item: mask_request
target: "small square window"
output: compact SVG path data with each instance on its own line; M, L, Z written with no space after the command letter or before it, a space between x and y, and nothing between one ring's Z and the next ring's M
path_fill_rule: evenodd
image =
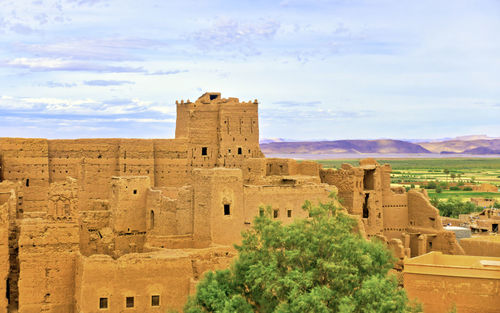
M134 306L134 297L126 297L126 308L133 308Z
M224 215L230 215L230 204L224 204Z
M137 194L137 190L133 190L133 194Z
M202 156L206 156L207 154L207 147L202 147Z
M108 307L108 298L104 297L100 297L102 298L99 298L99 309L107 309Z
M279 213L279 209L278 211L277 209L273 211L273 216L274 218L278 218Z
M240 146L238 149L238 154L241 155L242 153L242 149Z
M292 217L292 210L287 210L287 217L290 218Z
M151 306L160 306L160 296L158 295L152 295L151 300Z

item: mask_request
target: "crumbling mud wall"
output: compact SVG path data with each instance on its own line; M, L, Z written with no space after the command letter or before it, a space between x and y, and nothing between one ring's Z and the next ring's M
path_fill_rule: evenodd
M77 263L76 274L75 297L76 303L75 312L101 312L104 308L111 312L165 312L170 309L181 310L187 300L187 296L194 291L194 286L207 270L211 270L227 268L235 255L234 249L227 247L189 250L166 250L155 252L125 255L115 260L108 256L96 255L89 257L80 256Z
M47 221L40 219L26 219L21 222L19 245L20 276L19 281L19 313L51 312L68 313L73 312L74 303L72 295L74 294L75 261L79 248L79 227L75 222L63 221Z

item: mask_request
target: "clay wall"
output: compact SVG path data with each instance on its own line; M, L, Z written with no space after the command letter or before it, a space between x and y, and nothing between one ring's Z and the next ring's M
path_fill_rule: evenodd
M24 219L20 227L19 250L20 273L19 282L19 313L51 312L68 313L73 312L73 297L68 295L74 294L74 279L75 257L79 250L79 226L73 222L49 222L39 219Z
M259 141L258 110L258 102L241 102L236 98L229 98L227 101L220 104L219 122L219 138L220 142L219 159L218 164L230 167L241 167L243 161L247 158L264 157L260 150Z
M457 312L470 313L482 312L487 313L497 312L500 305L500 297L497 296L500 289L500 280L499 269L500 259L496 258L483 259L479 257L442 255L434 252L405 262L405 266L403 274L404 280L404 287L410 299L415 299L421 302L426 313L434 313L449 312L455 303Z
M307 200L311 201L313 205L318 204L318 202L326 203L334 200L329 197L332 192L336 192L336 188L325 184L317 185L305 185L290 186L245 186L244 191L245 215L245 224L250 225L253 221L255 216L259 216L261 208L265 210L267 206L271 206L271 213L274 218L281 221L285 224L291 223L295 218L308 218L308 213L301 208Z
M481 236L479 237L465 238L461 239L460 244L464 251L466 255L483 256L500 257L500 236Z
M154 312L165 312L170 309L181 310L186 302L188 294L194 292L195 284L202 276L205 271L218 269L227 268L235 254L231 248L227 247L191 250L166 250L159 252L139 254L130 254L115 260L108 256L97 255L89 257L79 257L76 273L76 290L75 294L76 306L76 312L84 312L91 313L104 311L99 308L101 298L107 298L108 312L135 312L139 313ZM126 297L133 297L133 307L126 307ZM159 300L157 307L152 305L152 296L158 296Z
M10 295L10 291L7 291L8 282L10 271L10 257L9 240L10 220L9 216L11 211L11 206L14 205L16 201L14 192L10 191L2 191L0 193L0 312L6 312Z
M442 223L439 215L439 211L435 208L423 194L415 190L411 190L407 193L408 201L408 212L409 226L413 228L420 228L433 229L437 231L442 231L443 229Z
M320 174L321 182L336 186L338 189L338 196L344 206L350 214L362 216L363 212L362 210L365 197L363 190L363 170L359 168L355 168L349 164L343 164L340 170L330 169L321 169Z
M199 241L199 245L205 245L211 242L221 244L226 244L230 245L239 240L241 231L245 228L245 206L243 200L243 186L242 171L239 169L235 169L215 168L217 169L207 170L196 169L193 171L194 177L194 199L193 228L195 241Z
M47 192L49 183L48 162L48 145L46 139L0 138L0 154L2 154L3 170L3 179L15 182L22 182L20 193L24 194L19 210L27 212L46 211L47 205Z
M114 232L120 233L146 232L146 206L148 191L150 187L150 180L149 176L133 176L125 177L113 177L111 185L112 192L111 199L111 225Z
M389 239L395 238L403 240L402 236L402 232L407 232L408 228L408 199L406 194L395 194L389 191L390 192L384 192L383 200L382 201L382 205L384 212L383 214L384 218L383 222L384 228L384 235Z
M154 143L154 179L152 181L156 187L179 187L188 183L189 181L190 174L188 166L188 149L186 140L182 139L158 139L153 141Z

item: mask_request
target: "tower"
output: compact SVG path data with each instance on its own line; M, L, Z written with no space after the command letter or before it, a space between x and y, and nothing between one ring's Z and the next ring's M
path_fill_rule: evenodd
M221 93L206 93L194 102L177 101L176 139L186 139L188 148L188 158L191 168L241 167L244 159L248 158L263 157L259 144L258 109L258 101L240 102L238 98L221 98Z

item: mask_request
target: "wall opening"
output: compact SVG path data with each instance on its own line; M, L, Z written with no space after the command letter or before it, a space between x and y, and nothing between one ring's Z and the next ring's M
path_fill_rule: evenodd
M137 190L135 188L133 191L133 194L137 194Z
M8 301L8 304L10 304L10 288L9 279L7 279L6 282L6 297Z
M369 216L368 202L369 198L369 193L367 193L366 192L364 201L363 206L363 218L368 218Z
M242 149L240 146L238 149L238 154L241 155L242 153Z
M108 298L106 297L102 297L100 298L99 299L99 309L107 309L108 307Z
M219 96L215 94L211 94L210 97L210 99L211 101L217 99L218 97Z
M153 229L154 227L155 220L153 219L155 219L154 215L154 211L152 209L150 212L150 228Z
M126 297L126 308L133 308L134 306L134 297Z
M207 154L207 147L202 147L202 151L201 155L204 156L208 155Z
M429 249L432 249L432 242L430 241L429 240L428 245Z
M25 182L26 187L29 187L29 179L26 179L26 184Z
M151 306L160 306L160 296L158 295L152 295L151 300Z
M365 170L364 173L363 182L364 186L364 190L374 190L374 176L375 170Z
M287 210L287 217L290 218L292 217L292 210Z
M273 209L273 218L278 218L279 214L279 210L275 209L274 211Z
M226 215L226 216L230 215L230 204L224 204L224 215Z
M498 224L492 224L492 232L498 232Z

